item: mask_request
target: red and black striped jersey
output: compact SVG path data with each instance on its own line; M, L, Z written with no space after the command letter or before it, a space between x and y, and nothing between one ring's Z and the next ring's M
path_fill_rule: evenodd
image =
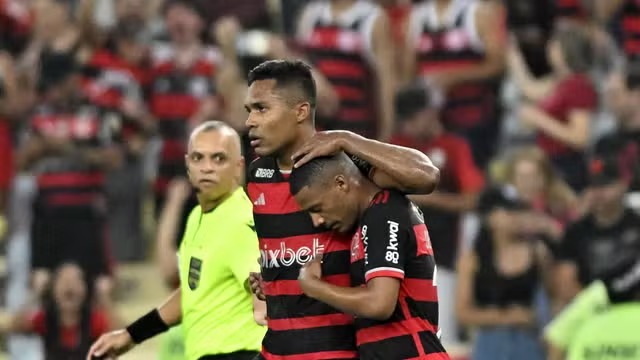
M39 106L30 119L30 130L33 136L48 139L64 140L74 145L75 151L60 154L50 153L39 159L30 170L37 176L38 192L38 200L43 205L48 207L91 206L99 205L103 198L105 176L104 170L88 162L80 152L84 149L97 149L114 145L119 139L119 131L121 127L121 120L116 113L107 112L87 102L83 102L64 110L45 105Z
M142 103L144 99L144 90L149 79L149 70L141 66L129 63L107 49L103 49L95 52L84 67L83 71L82 86L84 92L91 102L98 106L120 112L124 115L125 99ZM127 136L142 130L137 118L133 119L123 116L123 136Z
M375 195L369 207L360 219L359 228L352 240L351 255L351 286L362 286L375 277L392 277L401 281L396 308L389 319L382 321L360 318L356 318L356 334L359 357L363 360L392 360L409 359L448 360L449 358L438 337L438 301L436 285L436 267L429 235L420 210L401 194L394 191L384 190Z
M202 48L201 56L189 67L183 70L177 67L175 49L170 45L157 45L152 53L152 72L148 97L148 101L150 110L157 120L159 134L162 140L162 146L160 152L160 165L155 188L156 192L163 192L172 177L184 175L184 158L190 128L189 120L198 110L202 101L217 94L214 79L221 61L221 55L216 48Z
M640 0L626 0L621 13L622 49L628 60L636 60L640 59Z
M316 1L309 4L303 12L298 33L298 40L315 67L324 75L334 88L340 100L340 106L337 114L330 119L319 118L318 123L327 130L338 129L349 130L367 137L375 137L377 124L376 97L372 59L372 33L374 23L383 10L371 2L359 0L351 8L334 19L332 14L331 3L326 1Z
M287 360L346 359L357 359L353 317L303 294L297 280L301 265L319 251L323 253L323 277L327 282L341 286L349 286L349 258L350 238L314 226L308 213L300 209L290 191L288 176L280 171L274 158L265 157L256 159L249 167L248 184L248 193L253 203L255 225L258 236L261 256L261 268L267 305L268 330L263 341L262 355L266 360L275 359Z
M416 70L418 75L425 76L443 71L462 69L482 62L485 58L484 44L478 33L475 19L477 8L482 2L471 0L453 0L444 16L439 18L435 2L431 1L425 2L415 6L410 16L410 20L408 40L416 50ZM448 90L442 114L443 121L448 125L462 129L475 126L493 117L497 100L495 96L497 83L491 79L456 85Z

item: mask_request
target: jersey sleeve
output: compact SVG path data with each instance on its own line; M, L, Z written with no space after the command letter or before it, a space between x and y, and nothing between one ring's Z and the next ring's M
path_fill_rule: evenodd
M557 259L563 261L576 261L580 253L581 241L582 238L580 229L579 224L574 224L568 228L557 250Z
M365 280L368 281L377 277L391 277L403 280L404 276L405 261L408 254L409 240L410 242L408 223L402 216L407 212L403 209L387 204L381 204L369 209L362 222L362 235L364 244L365 260Z
M229 243L232 247L225 255L228 267L231 271L238 282L245 285L250 272L255 271L259 271L258 257L260 256L257 236L253 222L248 222L244 223L238 223L231 234L233 238Z

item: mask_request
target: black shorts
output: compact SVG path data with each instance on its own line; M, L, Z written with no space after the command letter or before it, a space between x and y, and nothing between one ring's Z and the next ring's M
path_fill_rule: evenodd
M39 205L36 201L34 208L32 231L31 262L33 269L46 269L52 271L61 264L67 262L73 262L79 265L83 270L87 279L91 280L101 275L112 275L112 266L107 237L106 219L100 212L88 206L68 207L57 207L53 208Z

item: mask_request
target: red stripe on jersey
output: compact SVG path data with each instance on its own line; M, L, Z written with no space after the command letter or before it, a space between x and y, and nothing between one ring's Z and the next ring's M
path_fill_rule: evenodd
M428 230L425 224L418 224L413 226L414 236L415 234L417 245L417 252L416 256L425 255L433 255L433 250Z
M323 74L329 78L335 77L347 79L360 79L368 77L367 70L363 68L362 64L352 61L336 59L321 59L316 65L321 72Z
M334 87L335 90L341 100L354 101L366 101L367 95L363 89L347 86L335 84Z
M275 331L284 331L302 329L306 329L329 326L349 325L353 323L354 319L351 315L341 313L332 314L315 316L310 316L295 318L273 319L268 319L268 328ZM295 339L291 340L295 342Z
M254 214L286 214L301 211L301 209L293 196L291 195L289 182L285 182L269 183L252 183L252 186L248 186L248 194L251 200L255 203L256 200L262 196L264 201L260 203L264 205L257 205L253 207Z
M102 186L104 183L104 173L92 173L70 172L65 172L63 173L46 173L38 176L38 185L40 188L57 187L79 187Z
M215 65L202 59L201 59L194 64L190 70L190 74L203 76L210 77L214 76L215 72Z
M49 205L68 206L74 206L87 205L94 204L99 195L101 194L93 192L95 193L73 194L54 194L46 198Z
M424 356L425 354L424 346L423 346L418 333L424 330L419 327L427 325L433 329L426 330L437 334L437 329L428 320L424 319L411 318L411 314L410 310L406 301L406 297L400 296L398 303L399 303L402 312L404 317L410 321L414 320L410 325L409 323L407 327L411 334L418 352L419 356Z
M367 271L365 275L365 281L367 282L374 278L381 277L387 277L396 278L402 280L404 277L404 271L399 269L383 267L382 268L378 268Z
M412 278L405 278L401 286L407 294L407 296L416 301L429 302L438 302L437 288L433 285L433 281L429 280Z
M170 93L168 94L154 94L151 99L150 108L153 114L160 120L167 120L184 119L189 117L195 113L201 100L187 94Z
M429 62L423 61L419 66L419 70L421 75L446 70L451 70L458 69L471 66L476 64L480 61L473 59L466 59L464 60L449 60L445 62Z
M636 16L627 16L623 19L622 24L623 29L627 32L640 32L640 17Z
M640 41L638 40L626 40L623 45L624 49L624 51L628 54L633 54L640 53Z
M348 122L352 122L370 121L371 111L367 108L344 108L339 110L339 118L343 121Z
M310 353L298 355L273 355L268 352L263 348L261 352L262 357L266 360L309 360L332 359L357 359L357 355L355 351L327 351Z
M357 345L360 346L364 344L380 341L395 337L404 336L411 334L416 334L423 331L427 331L435 333L437 332L437 328L426 320L418 318L411 318L409 315L409 319L400 321L363 328L357 330ZM424 355L424 350L420 353Z
M162 144L162 146L160 158L163 160L183 160L187 150L187 145L184 140L165 139Z
M302 295L303 293L297 280L277 280L275 281L264 281L264 291L265 295L269 296L292 295ZM349 274L340 274L338 275L334 275L323 277L323 280L331 284L344 287L350 287L351 283Z

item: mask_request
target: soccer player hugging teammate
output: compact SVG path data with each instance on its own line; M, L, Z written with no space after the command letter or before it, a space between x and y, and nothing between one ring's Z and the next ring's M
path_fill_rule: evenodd
M325 225L339 232L352 234L350 277L352 287L332 284L321 279L324 268L321 255L306 263L300 271L299 284L306 295L355 316L356 337L359 356L361 360L426 359L449 359L437 336L438 306L436 286L436 267L427 229L420 210L401 193L391 190L383 190L364 177L349 158L342 153L327 157L319 157L300 167L293 170L289 179L291 191L301 208L310 212L314 226Z
M358 357L352 316L305 295L297 280L300 269L318 250L324 253L324 280L335 285L346 286L350 285L349 270L350 234L340 234L334 231L340 224L314 224L308 213L299 207L289 189L288 177L296 158L296 165L301 165L313 158L343 152L350 154L352 163L357 162L361 171L383 188L395 188L407 193L430 193L438 182L439 174L426 155L418 151L372 140L344 131L315 133L314 118L316 99L316 87L309 66L299 61L272 60L261 64L249 73L249 87L245 104L248 115L246 123L253 148L259 157L249 166L247 190L252 202L256 229L259 239L261 255L261 274L253 274L251 285L256 295L264 295L267 303L268 330L263 341L262 358L268 360L287 360L353 359Z

